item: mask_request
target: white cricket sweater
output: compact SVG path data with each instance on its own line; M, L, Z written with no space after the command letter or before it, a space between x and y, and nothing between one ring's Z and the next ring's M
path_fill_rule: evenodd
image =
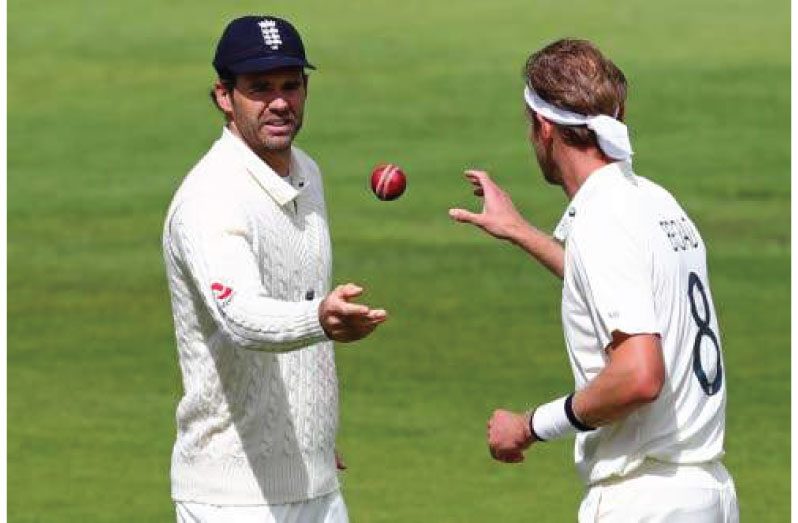
M325 335L318 318L319 301L330 291L331 253L321 175L314 161L294 146L288 179L281 178L237 137L225 128L221 137L186 177L173 199L164 225L163 248L173 313L184 393L177 408L177 438L173 451L171 472L173 500L225 505L279 504L314 498L338 489L334 450L338 419L338 389L332 343Z

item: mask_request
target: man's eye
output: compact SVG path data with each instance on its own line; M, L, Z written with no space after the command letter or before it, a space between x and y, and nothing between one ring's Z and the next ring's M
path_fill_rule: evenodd
M255 84L250 87L249 91L252 93L260 93L268 91L268 86L264 84Z

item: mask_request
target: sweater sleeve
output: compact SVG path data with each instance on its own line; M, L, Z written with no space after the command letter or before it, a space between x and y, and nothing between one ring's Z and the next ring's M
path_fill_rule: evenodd
M262 284L253 249L246 216L240 210L212 208L197 202L184 202L173 214L169 228L169 246L181 269L189 276L219 330L235 345L250 350L274 352L285 352L300 349L328 339L319 321L318 310L321 299L294 301L279 300L269 296Z

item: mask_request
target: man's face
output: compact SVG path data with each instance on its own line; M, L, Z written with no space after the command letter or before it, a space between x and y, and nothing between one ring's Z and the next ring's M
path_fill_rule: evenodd
M230 112L231 126L258 155L289 150L294 138L301 128L306 97L306 79L301 68L286 68L267 72L243 74L237 77L235 87L230 95Z

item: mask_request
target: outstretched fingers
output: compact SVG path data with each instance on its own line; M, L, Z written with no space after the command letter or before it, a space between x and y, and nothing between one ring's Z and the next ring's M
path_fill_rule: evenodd
M386 320L388 316L387 311L383 309L372 309L367 313L367 317L370 321L378 323L382 322Z
M466 177L471 181L471 183L481 191L481 196L490 197L501 192L498 185L493 181L487 172L479 170L466 170L465 173Z
M357 303L352 303L341 300L337 305L337 312L342 316L348 317L363 316L367 315L370 311L369 307L363 304Z
M479 224L481 219L481 215L459 208L454 208L449 210L449 216L456 221L466 223Z
M339 299L335 305L338 313L344 317L358 318L372 320L382 320L388 315L384 309L371 309L368 305L349 301L363 294L364 289L361 287L352 283L347 283L336 288L333 292Z

